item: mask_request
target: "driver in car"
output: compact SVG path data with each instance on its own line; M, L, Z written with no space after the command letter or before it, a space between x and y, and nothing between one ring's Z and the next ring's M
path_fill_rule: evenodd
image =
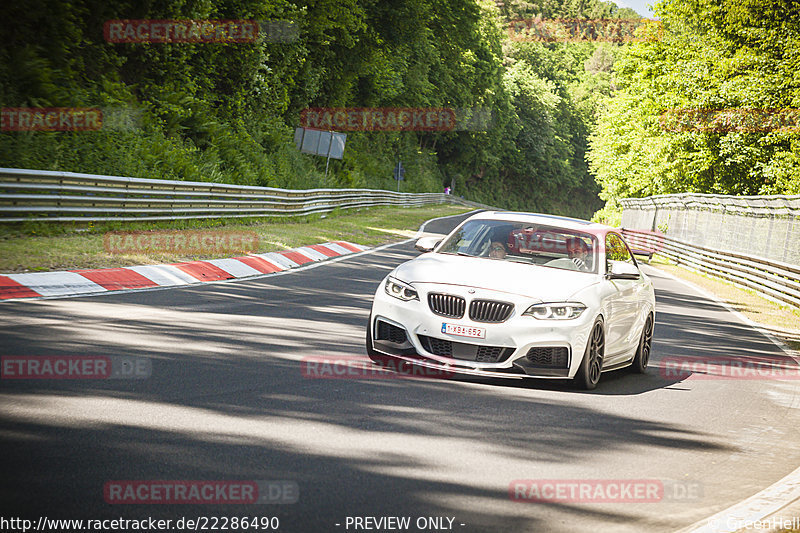
M488 257L496 259L504 259L507 253L505 246L502 242L497 241L493 241L490 245Z
M589 249L585 242L579 238L575 237L571 237L566 240L566 244L568 255L569 257L578 268L580 270L588 272L589 268L586 262L589 253Z

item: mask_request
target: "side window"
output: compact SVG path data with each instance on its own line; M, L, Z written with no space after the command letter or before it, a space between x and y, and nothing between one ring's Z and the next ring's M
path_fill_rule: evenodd
M460 229L456 235L457 239L450 241L451 245L447 247L449 252L460 252L467 253L469 249L475 245L475 240L479 231L481 228L481 224L467 224Z
M617 234L609 233L606 237L606 254L607 268L610 268L611 261L620 261L635 265L635 262L623 241Z

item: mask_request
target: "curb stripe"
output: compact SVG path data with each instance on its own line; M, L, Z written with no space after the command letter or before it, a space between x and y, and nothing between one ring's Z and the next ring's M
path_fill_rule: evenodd
M195 278L190 276L181 270L171 265L146 265L144 266L127 267L151 280L160 286L177 286L190 284L200 282Z
M40 294L13 280L5 276L0 276L0 299L23 298L42 296Z
M329 256L314 249L310 247L299 247L293 251L295 251L310 258L315 261L323 260L328 259Z
M219 281L233 278L234 276L212 264L202 261L195 261L193 262L177 263L172 265L201 281Z
M264 254L257 254L257 256L280 266L284 269L290 269L301 265L284 256L280 254L272 252L269 252Z
M340 255L347 255L354 252L336 243L326 243L318 246L323 246Z
M263 274L267 274L282 271L283 268L260 257L256 256L243 256L235 258L235 259L247 265Z
M339 245L348 250L351 252L360 252L364 250L364 249L357 247L358 246L344 241L335 241L335 244Z
M43 296L75 295L106 291L106 289L99 285L77 273L63 271L65 272L51 272L16 274L10 274L6 276L16 282L26 286Z
M206 262L228 273L236 278L248 277L260 274L259 271L244 263L236 259L214 259L208 260Z
M301 265L296 263L287 257L283 255L273 252L268 252L264 254L258 254L258 257L261 257L265 259L283 267L284 269L297 267Z
M97 269L77 269L69 271L14 274L0 275L0 300L46 297L60 297L102 293L110 291L145 289L182 286L206 282L222 281L263 276L326 260L364 251L369 249L343 241L338 241L299 247L295 249L236 257L167 264Z
M90 270L73 270L69 272L77 273L84 277L108 290L116 290L155 287L159 284L132 270L125 268L114 268L112 269Z
M279 252L279 254L291 260L299 265L305 264L313 261L314 260L298 252L294 251L286 251L284 252Z
M778 513L788 505L800 499L800 467L774 484L747 499L680 531L690 533L734 533L751 529L747 527L738 527L748 522L770 521L769 516ZM779 529L764 527L763 531L773 532L784 531L783 527ZM789 515L782 517L789 519ZM731 523L735 527L728 527Z
M307 248L310 248L328 257L336 257L342 254L333 250L325 245L311 245Z

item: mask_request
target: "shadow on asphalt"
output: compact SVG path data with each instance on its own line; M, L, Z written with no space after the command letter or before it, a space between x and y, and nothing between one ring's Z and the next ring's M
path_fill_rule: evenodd
M459 380L383 379L340 380L304 379L298 357L309 355L364 356L363 334L374 290L391 265L414 256L411 244L325 266L325 276L310 270L253 281L72 300L67 304L52 302L6 304L23 322L3 319L4 352L17 355L130 355L153 359L153 377L143 381L39 381L3 382L0 391L8 402L0 419L3 477L0 500L18 515L81 518L265 515L281 517L282 531L337 530L332 524L348 515L375 516L414 512L414 516L456 516L474 531L547 530L547 508L562 508L577 516L594 516L624 524L635 518L635 508L629 514L555 503L541 506L541 518L532 520L529 511L497 514L491 510L509 503L508 492L476 483L431 481L403 473L407 468L437 468L417 462L407 454L375 452L357 457L313 440L306 450L288 435L263 431L261 420L324 425L352 438L354 448L377 435L428 437L475 444L484 453L564 464L581 460L594 450L613 450L645 445L657 448L695 450L726 449L706 442L709 436L663 422L638 419L553 400L497 393L502 389L532 389L584 394L564 382L536 381L463 380L486 387L465 387ZM263 507L174 505L108 505L103 500L104 482L127 479L221 480L226 479L289 479L301 485L299 504ZM741 353L764 349L765 343L745 327L708 318L686 317L678 311L707 311L706 304L660 290L653 360L685 354L687 344L700 354L724 353L722 340L736 335ZM88 423L77 413L15 417L13 406L23 406L35 413L39 407L90 396L113 410L133 401L151 415L145 420ZM586 394L631 396L678 384L652 371L642 377L622 371L604 374L598 389ZM186 429L183 413L222 417L223 422ZM119 305L126 315L113 315ZM325 333L339 330L338 339Z

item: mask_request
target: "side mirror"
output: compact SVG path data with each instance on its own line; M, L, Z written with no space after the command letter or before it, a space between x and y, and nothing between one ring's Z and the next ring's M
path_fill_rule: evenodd
M635 280L640 278L640 273L638 269L635 265L621 261L610 261L609 264L610 267L606 275L607 279L612 279Z
M416 249L421 252L429 252L433 250L443 239L439 237L423 237L416 241L415 246Z

